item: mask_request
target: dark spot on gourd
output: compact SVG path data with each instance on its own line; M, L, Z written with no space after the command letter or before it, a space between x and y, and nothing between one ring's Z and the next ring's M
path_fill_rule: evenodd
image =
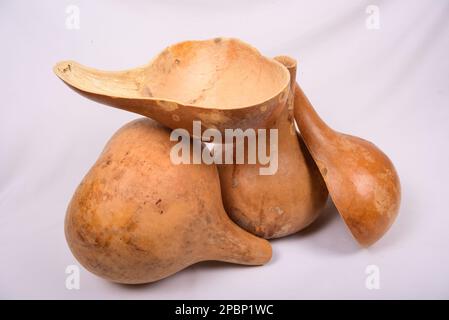
M71 65L69 64L68 63L67 67L63 68L62 72L63 70L63 74L64 73L68 72L66 71L71 71Z
M145 96L149 97L153 97L153 95L151 89L147 86L146 85L143 89L142 94Z
M133 221L129 222L126 226L126 231L130 232L134 231L137 227L137 223L136 223Z
M103 163L101 167L104 168L105 168L111 164L112 162L110 155Z
M113 179L116 180L120 180L123 176L125 172L125 170L119 170L114 174Z
M76 232L77 236L82 242L86 242L86 240L83 234L80 230L77 230Z
M162 214L165 212L160 208L160 205L162 201L163 200L159 198L155 203L155 205L159 207L159 213Z
M148 251L144 248L143 248L135 242L134 241L132 238L128 238L125 240L125 244L130 247L134 250L143 252Z

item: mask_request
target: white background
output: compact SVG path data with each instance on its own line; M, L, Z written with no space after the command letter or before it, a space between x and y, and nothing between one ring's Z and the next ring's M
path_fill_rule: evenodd
M195 0L121 1L3 1L0 5L0 298L142 298L146 299L197 298L364 298L449 298L449 222L448 201L449 81L449 4L447 0L417 1L288 1L284 0L220 1ZM81 290L67 290L65 286L65 266L77 263L66 245L63 228L66 206L79 182L96 159L109 137L122 125L138 116L89 101L70 90L52 73L52 67L58 60L71 59L95 68L115 70L143 65L167 45L189 39L204 39L218 36L237 37L255 46L266 56L286 54L299 60L298 80L317 110L332 127L373 141L388 154L395 164L401 177L403 197L399 218L386 236L369 249L359 249L332 206L312 227L298 234L272 242L274 255L270 263L262 267L249 267L218 263L200 263L158 283L136 286L117 285L99 278L81 269ZM380 7L380 30L367 30L365 8L372 3ZM370 263L380 267L380 290L367 290L365 269ZM80 10L80 30L66 29L66 6L76 4Z

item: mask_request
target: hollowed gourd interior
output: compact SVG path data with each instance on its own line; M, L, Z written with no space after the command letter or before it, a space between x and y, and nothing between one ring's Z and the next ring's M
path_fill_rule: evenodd
M81 90L92 93L116 97L135 98L143 99L152 98L159 100L170 100L186 105L194 105L199 107L228 109L251 106L268 100L283 90L289 84L289 74L287 69L279 63L264 57L254 48L238 40L232 39L216 39L204 41L191 41L183 42L167 48L146 66L126 71L110 72L88 68L74 62L62 62L56 66L56 72L64 81Z

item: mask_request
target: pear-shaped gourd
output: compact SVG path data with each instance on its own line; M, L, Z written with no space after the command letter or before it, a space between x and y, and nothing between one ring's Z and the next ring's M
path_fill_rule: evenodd
M331 197L337 209L356 240L363 246L369 246L381 238L390 227L396 218L399 210L401 195L400 181L394 165L384 153L372 143L363 139L334 131L320 118L300 87L296 85L294 114L299 128L306 144L317 165L325 181Z
M216 260L249 265L262 265L271 259L271 246L266 240L258 238L240 228L231 221L224 210L221 199L219 178L215 165L174 165L170 158L170 151L175 142L171 142L168 130L149 119L141 119L125 125L112 137L97 161L85 177L74 194L67 211L65 223L66 239L74 255L85 268L99 276L116 282L133 284L152 282L169 276L194 263L205 260Z
M291 85L287 102L283 107L282 113L271 128L278 131L277 152L277 171L269 175L260 175L260 168L266 166L259 163L253 164L227 164L219 165L220 178L224 204L227 212L234 221L242 227L252 233L265 238L278 238L294 233L306 227L314 221L325 204L328 196L327 190L319 171L296 130L293 115L293 101L296 71L296 60L283 56L275 59L284 64L290 73ZM270 136L267 132L266 145L270 146ZM258 136L257 139L265 139Z
M61 61L54 68L54 72L68 85L86 97L99 102L149 117L171 128L183 128L192 133L192 121L197 120L201 121L203 130L207 128L219 129L222 133L224 129L265 127L271 124L277 118L286 99L289 85L289 73L280 63L262 56L255 48L239 40L230 38L217 38L203 41L187 41L175 44L165 49L147 65L129 70L117 72L102 71L83 66L73 61Z

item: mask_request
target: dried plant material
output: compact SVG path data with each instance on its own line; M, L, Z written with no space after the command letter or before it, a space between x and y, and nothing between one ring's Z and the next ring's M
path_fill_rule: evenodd
M394 222L399 210L401 195L399 178L393 164L387 156L372 143L360 138L340 133L333 130L320 118L299 86L296 86L295 95L295 118L304 140L325 181L331 197L337 209L356 240L363 246L369 246L381 238Z
M86 97L99 102L149 117L171 128L183 128L191 131L193 120L200 120L205 128L215 128L219 130L238 128L263 128L273 123L278 116L286 100L290 80L288 70L275 60L264 57L253 47L237 39L219 38L210 40L182 42L168 47L147 65L142 67L120 72L108 72L86 67L72 61L63 61L54 66L54 72L67 84Z
M174 165L169 158L170 150L174 143L169 140L169 130L149 119L144 118L130 123L118 131L111 139L97 161L80 184L73 197L67 211L65 227L66 238L74 255L83 266L97 275L115 282L136 284L156 281L171 275L196 262L207 260L216 260L249 265L262 265L271 259L271 247L268 242L241 229L230 220L223 208L218 173L215 165Z
M287 104L271 129L278 129L278 170L272 175L259 175L260 164L246 164L219 165L220 179L224 203L226 210L232 219L243 228L254 234L268 239L281 237L289 235L305 228L315 220L325 205L328 194L326 187L319 171L296 130L293 115L293 105L296 71L296 60L285 56L274 58L284 64L290 73L291 84ZM265 145L271 145L268 141Z

